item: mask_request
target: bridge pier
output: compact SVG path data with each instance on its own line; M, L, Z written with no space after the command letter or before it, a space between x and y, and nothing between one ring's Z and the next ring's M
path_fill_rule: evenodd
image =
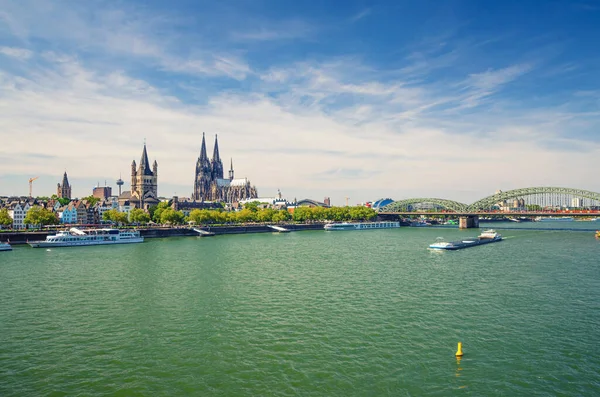
M463 216L459 217L459 229L479 228L479 216L477 215L469 215L467 216Z

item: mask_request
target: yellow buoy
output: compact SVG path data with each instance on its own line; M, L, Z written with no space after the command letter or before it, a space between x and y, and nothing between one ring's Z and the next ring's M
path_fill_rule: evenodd
M460 342L458 342L458 346L457 351L455 355L457 357L461 357L463 356L462 347L462 343Z

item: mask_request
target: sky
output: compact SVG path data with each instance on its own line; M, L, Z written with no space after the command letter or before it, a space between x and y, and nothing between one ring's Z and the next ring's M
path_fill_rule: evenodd
M600 2L589 0L557 1L358 1L284 1L280 0L224 1L174 0L118 1L0 0L0 195L28 195L28 178L39 177L33 184L33 196L51 196L66 170L75 197L88 196L97 184L115 187L120 175L129 190L132 159L139 163L145 140L150 161L158 161L158 195L189 197L193 188L195 165L205 131L209 156L217 133L226 171L232 158L236 177L248 177L261 197L273 197L279 189L287 200L331 197L332 205L354 204L383 198L437 197L470 203L501 190L540 186L570 187L600 192L600 180L597 176L600 151Z

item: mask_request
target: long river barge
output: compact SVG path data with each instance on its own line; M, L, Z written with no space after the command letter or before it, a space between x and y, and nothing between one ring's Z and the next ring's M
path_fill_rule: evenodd
M497 242L502 240L502 235L497 233L494 229L490 229L483 232L478 236L471 238L467 238L462 240L450 242L443 241L439 241L435 243L429 245L429 248L435 250L455 250L472 247Z

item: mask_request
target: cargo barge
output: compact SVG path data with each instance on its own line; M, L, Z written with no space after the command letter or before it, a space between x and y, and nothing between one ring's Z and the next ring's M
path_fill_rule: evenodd
M502 235L497 233L494 229L489 229L482 232L479 236L462 240L450 242L443 241L439 241L435 243L429 245L429 249L440 250L455 250L472 247L495 242L502 240Z

